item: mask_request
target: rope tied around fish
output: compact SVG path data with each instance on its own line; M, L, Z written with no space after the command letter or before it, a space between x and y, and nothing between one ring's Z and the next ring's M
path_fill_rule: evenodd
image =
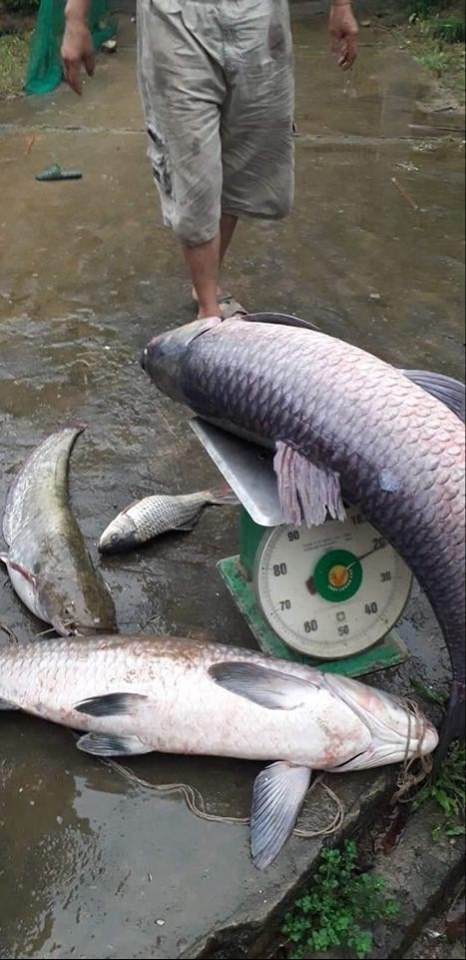
M207 821L231 824L247 825L251 822L249 817L237 817L207 812L204 798L201 792L193 786L181 783L165 784L155 784L145 779L140 777L127 767L112 759L102 760L102 763L112 769L129 782L150 790L161 795L169 795L177 792L181 794L189 811L199 818ZM307 799L319 784L335 805L336 809L332 820L325 826L316 830L303 827L296 827L293 831L294 835L309 839L333 834L341 827L344 821L345 813L343 805L339 797L323 780L324 774L322 773L313 781L307 794Z
M18 639L13 631L7 625L0 621L0 631L2 632L7 636L9 643L19 643Z
M396 783L397 789L390 802L394 805L398 802L407 803L412 799L411 791L431 774L433 765L432 757L422 755L422 747L427 730L427 723L421 712L417 703L412 698L391 695L406 711L408 718L408 732L405 756ZM170 795L174 793L180 793L187 807L194 816L207 821L231 824L247 825L251 822L249 817L236 817L207 812L203 794L196 788L185 783L155 784L139 776L123 764L111 759L101 761L129 782L162 795ZM336 807L332 821L323 827L315 830L304 827L295 827L292 834L308 839L331 835L338 831L345 821L345 810L341 800L332 788L324 782L325 773L321 773L313 781L307 794L305 803L319 784ZM417 731L421 726L421 733L416 753L409 759L409 752L412 730ZM421 766L419 771L413 772L412 768L418 760Z
M432 756L422 754L422 747L427 731L427 722L416 701L411 698L398 696L391 695L406 712L408 719L408 732L404 759L397 780L397 788L391 800L393 805L399 802L408 803L412 798L412 790L431 774L433 766ZM162 795L181 794L188 809L198 818L213 822L247 825L251 820L247 817L236 817L207 812L204 796L197 788L183 783L155 784L139 776L121 763L109 758L100 761L129 782ZM324 771L314 779L308 791L305 803L319 784L336 807L334 816L328 824L318 829L295 827L294 835L309 839L333 834L343 825L345 814L343 803L336 793L323 781ZM18 639L13 631L0 620L0 631L6 635L9 643L18 643ZM415 734L420 729L418 744L413 756L409 757L412 730ZM419 761L421 768L417 771L413 771L413 767ZM37 638L48 634L51 630L46 630L41 634L37 634Z
M404 760L397 781L397 788L391 800L392 806L399 802L408 804L412 799L412 790L430 776L433 768L432 755L423 755L422 747L427 731L427 721L421 712L417 703L412 698L394 697L407 712L408 720L408 734ZM415 731L421 727L421 732L416 753L409 759L409 751L413 722ZM420 769L416 772L411 769L419 761Z

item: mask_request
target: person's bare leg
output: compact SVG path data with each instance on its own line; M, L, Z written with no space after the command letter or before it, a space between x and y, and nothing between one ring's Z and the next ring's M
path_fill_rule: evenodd
M218 311L218 301L221 296L221 288L218 282L219 278L219 270L232 239L238 221L237 217L231 214L222 214L220 224L220 236L210 243L218 243L218 258L216 274L216 285L217 313ZM191 270L193 284L192 295L194 300L200 305L198 290L197 288L198 282L194 275L189 251L195 250L201 251L210 245L205 243L202 247L189 248L185 248L185 255ZM216 315L206 313L199 308L199 317L203 316Z
M213 316L219 316L218 291L218 284L220 257L220 232L213 239L203 244L195 246L183 245L183 249L191 274L193 286L193 296L198 304L198 318Z

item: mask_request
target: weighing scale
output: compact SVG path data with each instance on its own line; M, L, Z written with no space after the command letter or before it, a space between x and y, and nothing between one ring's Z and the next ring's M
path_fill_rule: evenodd
M238 498L240 504L239 553L218 563L220 573L262 651L267 654L350 676L361 675L401 663L410 657L406 647L394 628L401 615L410 594L412 575L401 557L366 520L357 507L346 504L347 519L343 522L328 518L324 524L310 528L283 523L271 454L196 417L190 424L198 439Z

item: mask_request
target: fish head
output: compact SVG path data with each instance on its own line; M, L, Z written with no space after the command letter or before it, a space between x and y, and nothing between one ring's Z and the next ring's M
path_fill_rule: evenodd
M53 617L50 621L53 627L58 634L63 637L88 636L111 633L115 630L115 620L110 624L106 617L94 616L87 610L83 611L80 615L73 616L73 609L66 608L63 613Z
M438 733L425 715L418 710L414 711L410 704L387 693L343 676L327 674L326 679L333 693L348 705L364 724L371 734L371 741L366 749L341 765L341 769L348 770L362 769L400 762L413 757L428 755L434 751L438 743Z
M142 367L154 383L161 391L172 399L182 402L185 400L181 386L181 373L182 365L191 344L196 339L204 333L223 322L219 317L211 317L192 322L176 329L159 335L153 338L145 348L141 360Z
M67 637L93 635L100 633L113 633L116 629L115 609L111 595L105 583L99 578L92 577L87 583L84 577L79 584L60 581L56 589L52 589L50 585L43 591L40 601L43 619L50 624L60 636Z
M135 522L126 513L121 513L109 525L101 536L98 546L99 552L109 554L116 553L133 548L138 543Z

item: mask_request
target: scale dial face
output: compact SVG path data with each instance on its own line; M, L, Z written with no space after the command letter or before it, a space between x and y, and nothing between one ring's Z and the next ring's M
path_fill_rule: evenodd
M412 581L410 570L397 553L364 518L357 508L348 507L346 522L329 520L321 526L311 528L283 525L266 532L257 550L254 573L254 584L257 601L266 620L278 636L289 646L311 657L328 660L350 656L370 647L387 634L399 618L408 599Z

